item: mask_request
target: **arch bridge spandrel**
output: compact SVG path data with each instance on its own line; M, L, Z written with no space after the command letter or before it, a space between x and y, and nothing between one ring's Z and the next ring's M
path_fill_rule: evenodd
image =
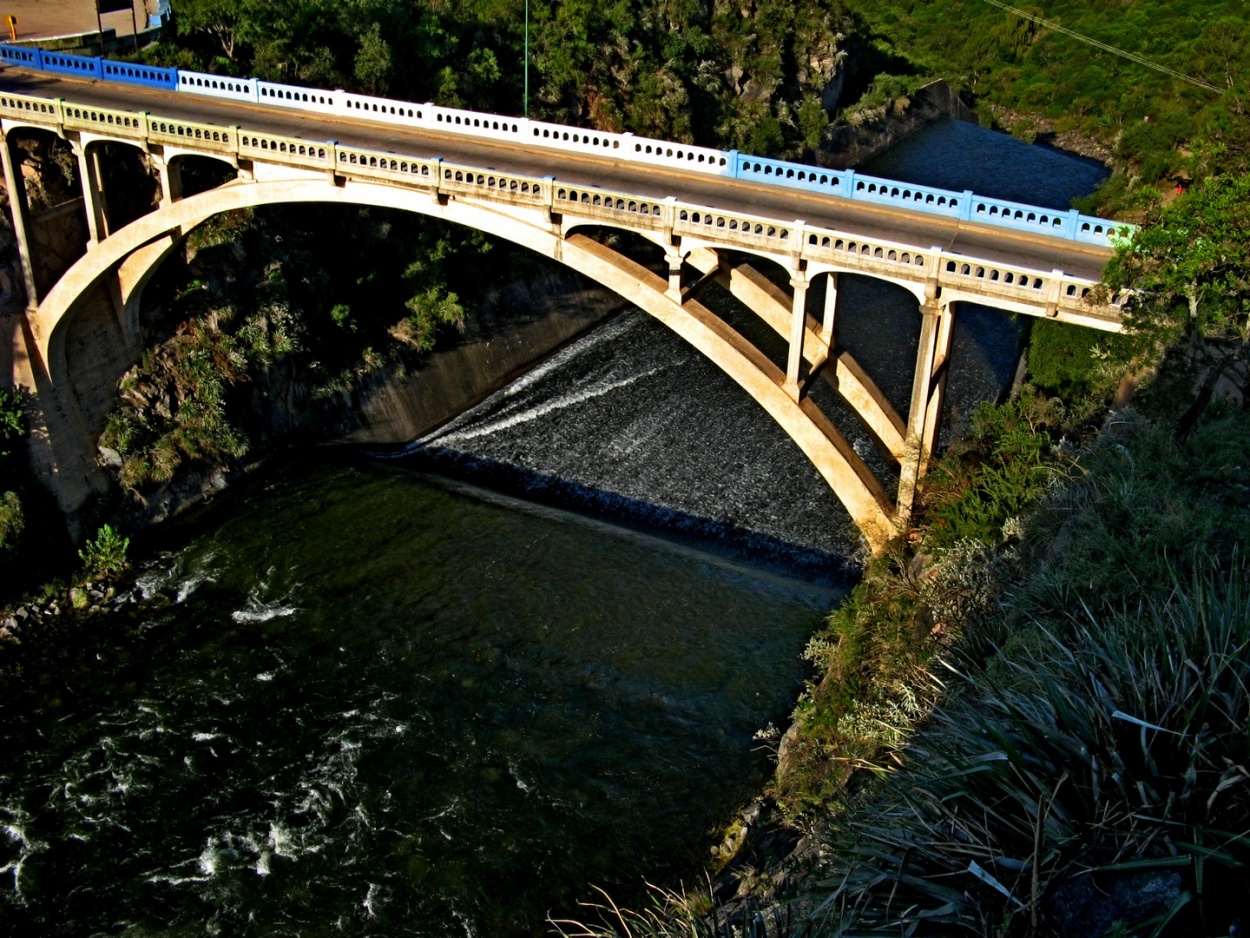
M81 297L107 285L126 347L137 350L139 311L144 287L158 266L193 228L220 212L287 202L326 202L400 208L479 229L560 261L603 284L665 323L725 371L772 416L823 475L876 551L905 525L916 485L932 453L941 403L954 303L966 300L1113 329L1119 327L1117 307L1090 308L1086 298L1095 284L1061 273L957 255L932 247L644 192L632 192L451 160L417 151L407 153L105 108L0 95L0 130L29 125L53 131L82 147L101 140L142 147L161 171L161 208L99 238L28 313L35 355L43 367L36 392L69 400L73 377L66 364L65 341ZM916 297L923 324L909 413L900 416L854 360L835 342L836 277L845 272L893 282ZM809 397L812 380L830 381L901 474L896 500ZM697 293L709 282L719 282L786 340L786 361L773 362L699 302ZM669 277L654 272L584 235L587 228L617 229L635 234L663 251ZM210 157L238 169L238 179L183 199L178 164L188 156ZM809 315L807 293L815 278L826 279L824 317ZM789 277L790 289L769 280L753 264L775 262ZM103 198L94 185L85 194L87 203ZM5 170L13 185L11 160Z

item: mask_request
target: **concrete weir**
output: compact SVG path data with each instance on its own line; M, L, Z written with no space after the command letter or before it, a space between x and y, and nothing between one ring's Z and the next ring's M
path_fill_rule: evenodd
M839 198L781 190L791 201L789 218L762 184L733 181L711 191L706 178L686 180L677 169L654 170L645 187L610 158L533 152L514 142L497 143L489 154L478 141L457 157L448 139L354 121L341 129L356 142L317 141L268 128L265 108L252 105L237 116L258 130L179 116L168 96L142 102L167 109L167 114L72 103L70 99L0 92L1 148L24 270L29 306L11 333L15 382L31 390L40 414L37 458L64 509L73 512L105 484L94 458L99 402L81 401L75 391L93 360L114 377L138 357L143 289L160 265L195 226L220 213L266 205L313 202L379 206L410 211L481 230L556 260L618 294L665 324L729 375L786 431L844 504L874 552L903 530L935 445L956 306L962 300L1116 331L1120 325L1119 306L1091 304L1096 277L1107 248L1060 246L1037 234L984 233L973 223L921 217L895 207L844 218ZM26 211L8 140L11 131L32 126L67 139L78 158L89 238L86 253L41 294L34 279ZM837 282L843 272L895 282L915 296L922 325L910 408L901 416L837 339ZM109 227L97 146L103 140L139 146L159 171L160 207L114 231ZM807 393L813 381L826 380L837 390L899 473L898 495L892 496ZM775 362L697 300L702 288L713 281L724 287L786 341L785 359ZM179 181L182 156L210 156L238 168L237 180L185 198ZM653 272L590 236L593 229L622 229L656 244L667 260L667 277ZM547 172L497 169L506 156L547 167ZM1081 276L1037 267L1067 256ZM933 246L955 243L957 235L983 246L978 252ZM819 224L793 218L800 211L829 221ZM818 310L808 295L825 297Z

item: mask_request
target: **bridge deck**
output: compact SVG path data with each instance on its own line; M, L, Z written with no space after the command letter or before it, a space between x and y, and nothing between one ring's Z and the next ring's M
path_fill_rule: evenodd
M426 157L438 157L509 172L554 176L563 181L627 191L660 199L668 196L721 209L807 222L866 238L880 238L924 249L937 247L984 261L1037 270L1063 270L1067 275L1098 280L1111 252L1105 248L888 207L859 203L833 196L614 160L547 149L520 147L504 141L495 142L344 118L326 119L310 113L168 93L143 88L60 78L8 68L0 72L0 90L120 109L145 110L155 114L262 131Z

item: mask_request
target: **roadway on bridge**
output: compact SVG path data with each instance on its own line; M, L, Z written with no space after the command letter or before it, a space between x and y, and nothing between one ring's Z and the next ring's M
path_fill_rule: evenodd
M893 208L866 204L822 194L540 147L522 147L506 141L495 141L338 117L108 83L52 77L9 67L0 72L0 91L51 98L60 97L78 103L229 126L239 125L253 130L421 157L434 157L502 171L537 176L553 175L562 182L619 190L654 199L669 197L730 212L742 212L826 227L867 239L884 239L922 249L936 247L1000 265L1045 271L1060 270L1072 276L1099 280L1110 249Z

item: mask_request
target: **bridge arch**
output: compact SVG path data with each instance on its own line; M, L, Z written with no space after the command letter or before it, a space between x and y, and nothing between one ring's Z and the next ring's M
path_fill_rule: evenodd
M665 324L728 374L771 415L819 471L851 515L875 552L897 534L898 519L889 497L858 454L809 400L786 391L785 372L698 302L672 296L667 280L577 232L566 235L504 210L466 198L437 199L429 193L352 180L330 185L323 175L309 178L259 182L238 181L174 202L140 218L103 241L72 267L46 296L35 317L35 335L53 386L67 386L69 378L64 344L78 299L107 276L117 275L129 336L137 338L138 306L144 288L159 265L192 229L216 214L239 209L291 202L326 202L402 209L482 230L559 261L607 287Z

